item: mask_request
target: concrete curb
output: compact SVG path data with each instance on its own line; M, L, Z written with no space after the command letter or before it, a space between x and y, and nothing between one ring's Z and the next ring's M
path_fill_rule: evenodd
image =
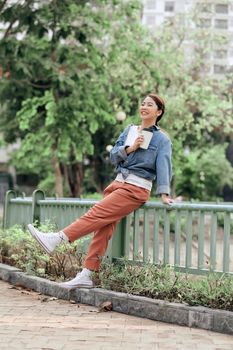
M55 282L50 281L46 279L28 275L20 270L8 265L0 264L0 279L8 282L14 285L17 284L41 293L47 295L53 296L65 300L73 300L77 303L81 303L91 305L98 307L105 301L112 301L113 310L122 313L150 319L185 326L199 328L227 334L233 334L233 312L221 310L217 310L204 307L194 307L176 303L171 303L166 301L131 295L97 288L89 289L77 289L72 291L68 291L60 286Z

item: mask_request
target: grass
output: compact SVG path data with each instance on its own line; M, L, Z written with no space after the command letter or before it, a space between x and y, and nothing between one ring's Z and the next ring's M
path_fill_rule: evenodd
M131 264L126 259L122 265L117 265L106 263L102 263L102 268L99 275L99 286L106 289L137 295L144 296L154 299L160 299L175 302L184 303L188 305L199 305L208 307L233 311L233 278L228 276L212 274L205 276L196 276L174 272L173 268L166 266L157 266L149 263L140 266Z
M119 265L113 264L103 259L100 272L92 274L96 286L110 290L124 292L130 294L144 296L155 299L159 299L191 305L198 305L218 309L233 311L233 278L229 276L210 274L206 276L196 276L175 272L170 266L157 266L149 263L142 265L133 265L126 259ZM47 278L51 280L60 281L73 278L78 271L82 269L82 264L89 241L89 238L80 240L72 244L61 245L53 255L49 256L42 252L37 243L31 236L20 227L15 226L8 230L0 230L0 261L17 267L29 274ZM51 231L52 227L49 224L40 228L45 231Z

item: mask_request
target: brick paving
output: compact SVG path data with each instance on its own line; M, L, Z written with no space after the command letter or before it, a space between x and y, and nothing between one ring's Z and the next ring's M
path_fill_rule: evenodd
M136 317L113 312L100 312L97 308L81 304L74 304L70 301L60 300L31 291L12 286L6 282L0 281L0 350L115 350L198 350L233 350L233 336L197 329L168 324Z

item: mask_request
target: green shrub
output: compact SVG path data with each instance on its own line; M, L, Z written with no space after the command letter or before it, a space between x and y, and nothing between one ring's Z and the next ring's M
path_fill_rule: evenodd
M82 263L89 238L84 238L72 244L68 244L60 245L56 251L52 256L49 256L41 250L38 244L30 234L26 232L19 226L14 226L7 230L0 230L0 259L2 263L6 263L17 267L30 274L44 277L48 276L52 279L62 278L61 279L73 277L82 267ZM53 225L49 224L39 226L39 229L44 232L53 231Z
M185 303L189 305L197 305L228 310L233 311L233 277L222 276L211 273L205 277L189 275L182 273L176 273L172 267L166 266L164 267L151 264L138 265L130 263L125 259L121 265L110 264L107 262L103 263L99 275L95 280L99 287L116 291L158 299L166 300L172 302L176 302Z
M151 298L183 303L190 305L199 305L226 310L233 311L233 278L228 276L220 276L212 273L204 277L184 274L174 272L173 268L169 266L158 266L148 263L139 265L131 263L124 258L121 264L112 264L105 260L102 261L101 269L99 273L94 273L93 276L96 286L107 289ZM66 244L59 246L55 253L51 257L42 252L37 242L33 239L29 233L24 231L19 226L15 226L7 230L0 230L0 259L2 263L6 263L17 267L28 273L53 280L59 281L72 278L76 275L77 271L81 270L83 261L90 238L84 238L72 244ZM44 231L51 231L53 227L47 224L39 227Z
M214 200L223 197L223 188L227 185L231 187L233 186L233 169L230 163L226 158L225 151L226 145L212 145L208 148L191 150L186 156L179 160L179 164L176 164L176 191L177 195L182 195L188 198L195 198L203 201Z
M219 227L223 229L224 227L224 213L218 213L217 216L217 222ZM230 217L230 233L233 234L233 214L231 214Z

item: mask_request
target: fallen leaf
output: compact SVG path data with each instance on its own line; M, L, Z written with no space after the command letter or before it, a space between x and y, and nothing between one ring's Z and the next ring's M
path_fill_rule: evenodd
M111 311L112 309L112 302L110 301L106 301L104 302L101 304L100 304L99 308L99 312Z
M47 297L43 297L38 299L42 300L40 301L42 302L46 302L50 299Z
M21 291L23 291L23 293L28 294L28 293L25 292L32 292L34 293L34 291L32 289L28 288L23 285L19 283L17 283L14 285L7 288L10 289L15 289Z
M20 290L25 289L23 286L19 285L15 285L8 288L9 289L13 289Z
M21 293L24 294L28 295L32 294L30 291L26 290L21 290Z

